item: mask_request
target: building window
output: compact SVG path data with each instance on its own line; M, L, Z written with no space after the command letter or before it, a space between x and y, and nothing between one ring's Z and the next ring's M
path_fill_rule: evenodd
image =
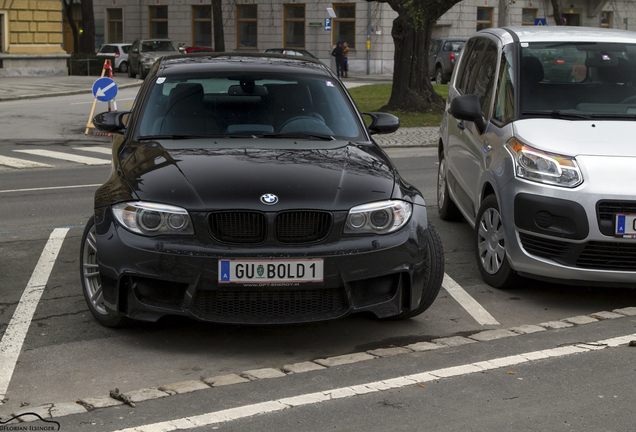
M492 8L481 8L481 7L477 9L477 25L476 29L477 31L488 28L492 28Z
M149 15L150 19L149 32L149 36L152 38L168 38L168 6L151 6Z
M534 25L535 23L536 16L537 10L535 9L523 9L522 12L522 25Z
M305 47L305 5L284 5L284 23L285 27L284 36L284 48L297 48L301 49Z
M257 5L237 5L237 37L238 39L237 44L238 48L257 48Z
M605 12L601 12L601 27L604 28L611 28L611 12L607 11L603 11Z
M107 9L108 25L108 34L107 43L123 43L123 16L122 9Z
M212 11L211 6L207 6L193 6L192 17L193 21L192 25L193 31L193 46L212 47Z
M334 46L338 42L347 42L349 49L355 49L355 8L355 4L334 4L333 6L336 16L333 20L333 41Z

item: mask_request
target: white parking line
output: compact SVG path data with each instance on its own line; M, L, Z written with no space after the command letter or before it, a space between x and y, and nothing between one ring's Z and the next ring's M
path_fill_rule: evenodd
M622 345L629 343L636 335L633 334L600 341L590 344L579 344L568 346L560 346L556 348L525 353L462 365L397 377L389 379L319 392L311 393L227 409L173 420L138 426L117 431L115 432L163 432L199 428L211 425L225 423L236 420L298 407L306 405L313 405L333 400L346 398L410 386L429 381L440 381L447 378L483 372L489 370L497 369L548 358L557 358L579 353L585 353Z
M82 188L85 187L98 187L103 184L90 184L88 185L82 185L60 186L51 187L29 188L22 189L4 190L0 190L0 193L24 192L35 191L53 190L58 189Z
M22 159L9 157L5 156L0 156L0 165L7 166L14 168L27 168L48 167L52 166L47 164L36 162L30 161Z
M71 161L88 165L101 165L110 164L110 160L96 158L77 155L70 154L66 153L47 150L39 149L27 150L13 150L18 152L47 157Z
M14 370L33 316L60 250L69 228L57 228L52 232L39 260L4 334L0 343L0 400L5 398Z
M101 154L112 155L112 150L111 148L101 147L75 147L74 150L87 151L92 152L96 152Z
M442 285L451 296L481 325L500 325L500 323L490 314L472 297L458 284L445 273Z

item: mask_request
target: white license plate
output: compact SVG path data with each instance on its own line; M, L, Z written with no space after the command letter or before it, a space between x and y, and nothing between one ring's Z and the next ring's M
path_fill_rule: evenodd
M630 238L634 238L636 235L636 214L616 214L616 235Z
M281 260L254 260L232 259L220 259L218 263L219 276L218 283L259 284L291 284L311 282L323 282L323 274L324 264L323 259Z

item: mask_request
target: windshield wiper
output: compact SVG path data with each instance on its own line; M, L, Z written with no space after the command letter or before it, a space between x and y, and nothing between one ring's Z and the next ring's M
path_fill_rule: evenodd
M268 138L291 138L314 139L332 141L336 139L331 135L314 133L294 132L287 133L265 133L260 135L261 137Z
M538 116L549 117L557 119L592 119L592 116L585 114L571 113L567 112L563 112L559 110L547 111L523 111L521 115L527 115Z
M188 139L211 138L220 138L224 135L196 135L174 134L170 135L169 133L165 135L157 135L141 136L137 138L138 141L145 140L169 139L175 140L182 139Z
M591 118L596 119L619 119L632 120L636 120L636 114L618 113L608 113L606 114L593 114L592 113Z

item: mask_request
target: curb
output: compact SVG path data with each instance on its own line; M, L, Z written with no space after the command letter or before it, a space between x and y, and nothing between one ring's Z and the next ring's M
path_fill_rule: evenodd
M70 402L50 403L34 407L28 407L12 412L12 418L27 413L35 413L44 418L57 418L69 415L89 412L97 409L128 404L132 406L139 402L228 385L247 383L251 381L284 377L288 375L302 373L370 360L457 346L546 331L585 325L605 320L636 316L636 307L627 307L610 311L603 311L587 315L576 316L554 321L543 322L536 325L523 325L505 329L485 330L466 336L449 336L415 343L400 347L389 347L286 365L281 368L266 368L246 371L239 373L168 384L155 388L141 389L120 394L119 400L109 396L94 398L81 398L74 403ZM11 420L6 424L11 425L38 420L35 416ZM581 345L578 341L572 346Z
M88 93L92 93L92 89L84 89L80 90L73 90L57 92L46 93L42 93L27 95L0 97L0 102L13 101L19 100L34 99L46 97L66 96L71 95L81 94ZM124 89L139 86L144 82L142 81L138 83L134 83L118 85L118 89Z

